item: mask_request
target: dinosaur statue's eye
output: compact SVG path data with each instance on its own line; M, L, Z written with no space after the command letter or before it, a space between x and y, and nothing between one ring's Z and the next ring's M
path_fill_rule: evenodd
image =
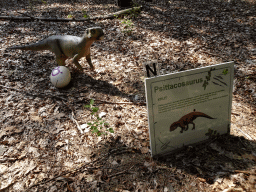
M95 29L92 29L91 32L91 34L95 34Z

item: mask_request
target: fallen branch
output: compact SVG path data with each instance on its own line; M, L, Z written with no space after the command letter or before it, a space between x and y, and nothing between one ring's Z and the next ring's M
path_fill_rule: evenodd
M250 135L239 128L237 127L235 127L236 130L241 132L244 136L248 138L248 139L254 141L252 140L256 140L256 139L252 138L252 136L250 136Z
M79 124L75 118L74 119L74 114L72 110L72 114L68 117L77 125L77 127L81 134L83 134L83 132Z
M83 22L92 20L105 19L112 19L121 15L128 14L132 14L130 13L136 12L141 10L141 6L139 7L135 7L127 9L122 10L117 12L105 15L101 16L103 15L92 17L84 18L80 19L72 18L58 18L48 17L50 18L43 17L39 17L27 16L23 17L7 16L0 16L0 19L5 20L13 20L30 21L46 21L51 22L49 21L58 22Z

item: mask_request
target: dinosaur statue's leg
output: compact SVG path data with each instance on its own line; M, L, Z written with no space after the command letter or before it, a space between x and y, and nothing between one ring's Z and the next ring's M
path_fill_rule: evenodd
M94 71L94 66L92 64L90 54L88 54L87 56L86 54L86 59L89 64L92 71Z
M67 58L67 57L63 55L59 56L56 55L56 60L59 66L64 66L65 65L65 61Z
M57 39L51 42L50 43L50 47L52 47L52 50L51 51L55 53L56 57L56 60L59 66L64 66L65 64L65 60L68 58L64 53L60 45L60 43L59 39Z
M80 58L78 54L77 54L73 57L73 61L77 68L82 71L83 69L81 65L80 65L78 61Z

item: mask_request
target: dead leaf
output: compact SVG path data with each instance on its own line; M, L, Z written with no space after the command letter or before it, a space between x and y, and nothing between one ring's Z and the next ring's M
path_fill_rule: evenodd
M57 149L58 149L64 146L65 144L66 146L66 143L61 141L60 141L56 143L55 146Z
M142 154L145 154L149 152L149 148L147 147L143 147L140 149Z
M30 115L30 118L32 121L42 123L42 118L40 116L36 116L32 115L31 117Z

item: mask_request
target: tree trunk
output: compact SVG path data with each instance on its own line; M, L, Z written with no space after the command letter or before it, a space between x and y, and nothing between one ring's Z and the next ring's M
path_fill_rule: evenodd
M117 1L117 5L121 7L131 7L132 5L132 0L115 0Z

